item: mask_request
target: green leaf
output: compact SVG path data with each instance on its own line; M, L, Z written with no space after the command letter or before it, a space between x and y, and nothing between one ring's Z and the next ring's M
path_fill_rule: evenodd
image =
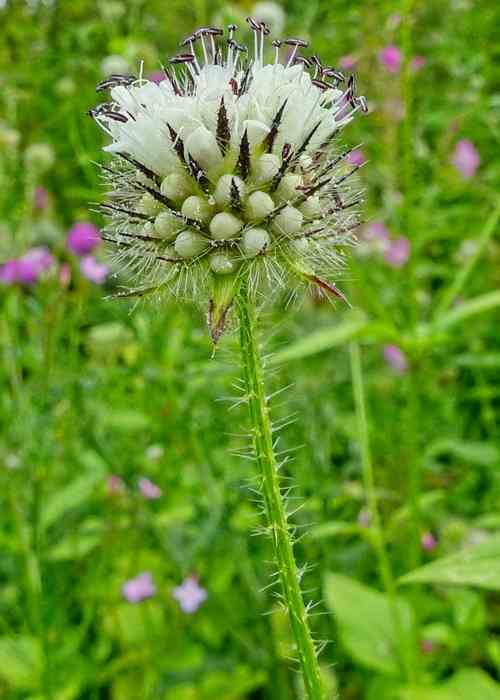
M371 322L356 314L350 316L340 324L325 328L310 334L294 343L284 350L273 355L270 359L270 364L275 365L292 360L296 360L316 354L344 344L353 339L372 334L382 337L387 337L388 331L384 325L377 322Z
M35 689L38 687L42 670L42 654L39 644L36 639L26 636L21 636L13 638L0 637L0 678L15 688L21 689Z
M53 492L46 500L41 513L41 524L42 528L46 529L52 525L64 515L68 511L76 508L88 501L97 484L102 481L103 476L98 470L89 474L86 474L74 480L64 487Z
M77 530L68 532L63 538L50 548L48 554L48 558L52 561L76 560L84 557L95 549L99 545L102 540L103 528L101 521L95 519L88 519L79 525Z
M500 449L494 443L480 442L468 442L452 439L443 439L431 444L426 453L426 457L434 459L442 455L449 454L463 461L478 465L493 466L500 463Z
M335 616L343 644L352 657L362 665L388 675L399 675L400 669L399 664L398 643L392 619L391 610L387 596L343 575L330 573L325 576L324 585L325 602ZM412 624L412 611L406 602L399 598L398 605L403 630L408 634Z
M401 700L500 700L500 685L493 681L488 674L481 670L476 668L459 670L448 682L440 686L425 688L408 688L401 691L400 696Z
M467 585L476 586L490 590L500 591L500 533L489 538L486 542L453 555L438 560L408 573L399 580L399 584L424 583L432 583L444 585Z
M495 309L500 306L500 289L484 294L467 301L440 317L433 325L434 329L439 330L444 330L475 316Z

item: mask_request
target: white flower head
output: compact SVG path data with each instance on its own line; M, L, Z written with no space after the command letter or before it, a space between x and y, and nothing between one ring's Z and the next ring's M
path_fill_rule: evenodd
M254 291L280 286L291 276L314 283L337 296L342 296L332 281L342 261L343 247L352 242L360 197L346 180L357 170L335 146L337 134L359 112L367 111L365 98L356 96L354 80L321 63L317 56L306 58L300 54L308 44L298 38L272 42L274 61L264 63L268 31L266 23L247 18L254 37L252 54L235 40L236 25L230 25L226 33L215 27L200 28L181 43L183 52L171 59L160 84L130 75L112 75L97 86L98 91L110 90L111 101L98 106L89 113L112 139L104 149L114 155L114 161L103 169L112 191L102 209L111 219L104 236L114 244L119 268L129 268L140 282L139 294L166 288L182 296L198 297L205 289L211 301L210 327L215 341L224 328L225 318L240 281L246 278Z

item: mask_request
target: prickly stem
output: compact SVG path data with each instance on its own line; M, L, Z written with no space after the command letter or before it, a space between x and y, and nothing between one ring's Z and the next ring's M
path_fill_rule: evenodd
M263 491L269 528L273 535L272 539L282 587L283 599L288 610L291 625L296 644L305 687L307 700L325 700L325 692L322 683L316 651L307 619L307 613L300 587L299 574L293 551L292 537L288 523L283 496L281 492L278 465L273 446L272 427L266 397L263 375L263 366L256 335L256 317L254 303L249 293L247 284L245 281L239 290L236 303L240 327L240 345L252 431L252 437L255 456L261 472Z

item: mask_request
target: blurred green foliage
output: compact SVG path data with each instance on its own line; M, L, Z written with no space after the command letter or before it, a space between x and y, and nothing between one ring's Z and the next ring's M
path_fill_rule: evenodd
M221 398L234 396L239 373L232 335L224 339L214 358L200 310L172 302L139 305L103 301L103 291L82 278L65 247L65 233L73 221L92 218L88 203L100 200L101 135L85 113L96 101L94 89L110 56L120 56L134 70L143 59L145 75L157 69L195 26L249 15L252 5L170 1L0 1L0 261L22 254L31 245L48 245L59 262L72 265L72 284L62 286L55 271L31 288L0 285L0 423L0 698L19 700L290 700L301 697L286 619L272 596L269 542L250 534L261 525L260 505L253 500L254 465L234 454L245 447L243 410L229 410ZM332 641L320 656L330 695L347 700L495 700L500 697L499 574L500 464L498 424L500 356L498 328L500 135L499 4L490 0L339 2L285 2L287 33L307 37L327 63L350 54L373 113L343 132L350 146L360 142L369 162L362 172L366 219L383 221L394 237L409 237L412 250L407 264L394 269L364 241L343 280L354 309L341 309L308 297L292 308L279 296L263 312L263 335L271 357L270 390L294 384L275 404L275 420L296 419L281 432L280 446L297 449L286 470L304 506L294 518L301 534L297 558L315 565L304 579L307 599L323 600L311 622L318 638ZM400 582L397 592L412 673L405 674L377 561L362 475L362 445L369 444L392 573ZM360 345L368 427L361 435L353 398L349 343ZM183 614L171 591L194 572L209 597L194 615ZM471 140L482 158L478 173L466 180L450 163L458 139ZM158 591L153 597L135 605L123 600L122 584L143 571L150 571ZM401 71L390 75L377 58L380 49L395 43L407 58ZM382 357L388 343L404 351L409 368L399 375ZM136 486L143 475L163 489L160 499L146 501ZM42 213L33 207L34 187L47 188L51 203ZM54 163L34 160L30 145L48 144ZM108 488L111 474L123 479L124 490ZM418 54L426 61L417 73L409 63ZM106 293L124 282L110 276ZM431 534L435 543L425 549L422 537Z

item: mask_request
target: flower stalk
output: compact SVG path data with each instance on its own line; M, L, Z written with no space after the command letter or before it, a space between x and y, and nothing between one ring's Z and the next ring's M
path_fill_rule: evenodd
M280 487L279 466L273 447L273 433L264 381L264 368L258 345L256 326L255 302L249 292L247 283L243 282L237 295L236 304L239 320L241 353L255 456L260 472L268 524L271 534L282 590L283 600L287 608L301 666L306 694L308 700L325 700L325 696L315 646L308 623L306 607L302 596L299 573L294 555L292 537L288 523L288 517Z

